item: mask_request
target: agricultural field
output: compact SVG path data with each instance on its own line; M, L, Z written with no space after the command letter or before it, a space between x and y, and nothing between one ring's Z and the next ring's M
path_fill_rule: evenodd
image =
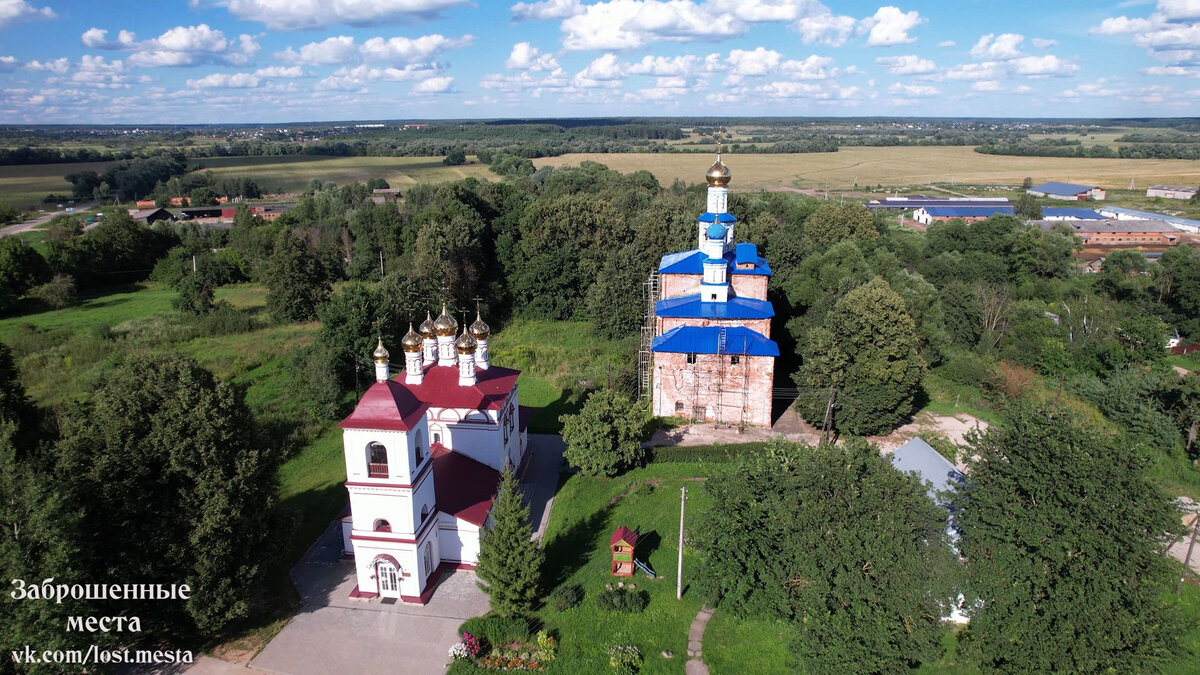
M264 192L292 192L304 189L312 178L341 184L381 177L393 187L403 187L423 183L459 180L470 176L501 180L484 165L475 163L459 166L446 166L440 157L321 157L320 156L267 156L206 158L189 160L189 167L211 172L216 180L243 176L253 179Z
M845 147L834 153L725 155L724 159L733 171L732 188L737 191L784 187L811 189L835 188L842 189L857 185L924 185L935 182L970 183L1003 183L1019 185L1027 175L1036 182L1054 180L1093 184L1108 188L1127 188L1131 178L1137 185L1166 184L1200 185L1200 162L1184 160L1089 159L984 155L964 146L931 147ZM584 161L596 161L622 172L649 170L665 185L679 179L689 183L700 182L712 154L574 153L532 160L536 166L572 166Z
M41 200L49 194L68 195L72 194L72 186L63 178L66 174L78 171L91 171L102 172L111 162L83 162L85 163L47 164L8 166L0 166L0 199L18 208L35 211L41 207Z

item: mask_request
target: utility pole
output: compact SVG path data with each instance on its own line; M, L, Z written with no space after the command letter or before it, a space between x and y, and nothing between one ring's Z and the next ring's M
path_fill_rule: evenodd
M194 253L192 256L193 270L193 271L194 276L197 272L197 267L196 256Z
M686 496L686 486L681 486L681 506L679 536L678 549L677 580L677 599L681 599L682 595L682 573L684 540L684 527Z
M381 276L381 280L385 276L384 263L383 254L381 249L379 252L379 257Z
M829 443L829 438L831 423L832 410L834 403L835 390L832 384L830 386L829 394L825 416L823 424L823 442Z

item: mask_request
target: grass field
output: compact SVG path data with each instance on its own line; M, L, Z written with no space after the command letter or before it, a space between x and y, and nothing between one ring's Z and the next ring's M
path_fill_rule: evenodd
M41 200L48 194L70 195L73 187L63 177L69 173L88 170L101 172L111 163L107 162L87 162L85 163L26 165L22 166L0 166L0 199L22 209L35 210L40 207Z
M723 158L733 172L732 190L752 190L774 187L823 188L827 180L830 188L849 188L857 178L858 185L916 186L937 182L1020 184L1027 175L1037 182L1053 180L1093 184L1109 188L1126 188L1133 177L1139 186L1160 183L1190 185L1200 184L1200 162L1188 160L1142 160L1051 158L986 155L974 152L971 147L849 147L830 153L739 155L726 154ZM690 183L700 182L711 159L711 154L576 153L533 160L536 166L572 166L586 160L599 162L619 171L650 170L665 185L678 178Z
M215 179L245 176L254 179L264 192L290 192L303 189L313 177L341 184L381 177L393 187L402 187L422 183L453 181L472 176L500 180L486 166L478 163L459 166L445 166L441 157L325 157L303 156L258 156L254 157L223 157L192 160L188 165L212 172Z

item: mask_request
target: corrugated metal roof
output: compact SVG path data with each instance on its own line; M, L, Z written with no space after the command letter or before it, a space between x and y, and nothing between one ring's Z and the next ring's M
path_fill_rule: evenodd
M1055 217L1088 220L1103 220L1105 218L1094 210L1080 207L1043 207L1042 212L1044 218Z
M779 357L779 350L777 344L759 333L744 327L723 328L712 326L708 327L680 326L655 338L652 345L653 352L709 354L728 354ZM719 344L722 330L724 333L724 345Z
M657 301L655 312L657 316L671 318L757 319L766 319L774 316L773 306L769 301L740 297L731 298L726 302L704 302L698 294Z
M928 493L935 502L942 503L937 493L951 490L958 483L963 481L964 477L951 462L941 455L920 437L914 437L888 455L896 468L904 472L916 472L921 479L931 484Z
M1092 186L1052 181L1028 189L1031 191L1064 196L1070 196L1089 191L1097 186Z
M1180 224L1195 227L1200 227L1200 220L1197 220L1133 209L1122 207L1115 207L1105 206L1099 210L1105 213L1109 213L1115 215L1123 215L1142 219L1159 220L1164 222Z
M1010 206L973 206L971 207L928 207L924 209L931 217L945 217L950 218L973 217L989 217L993 215L1001 214L1014 215L1014 208Z
M1011 201L1006 198L945 198L916 196L901 198L886 198L867 202L866 207L873 209L892 209L907 210L930 207L960 207L983 206L1011 206Z
M708 256L699 249L668 254L662 257L658 271L662 274L692 274L699 275L703 273L703 262ZM725 256L730 266L729 273L734 274L740 274L770 276L772 272L766 260L758 256L754 267L750 269L739 269L735 262L734 254L730 253Z

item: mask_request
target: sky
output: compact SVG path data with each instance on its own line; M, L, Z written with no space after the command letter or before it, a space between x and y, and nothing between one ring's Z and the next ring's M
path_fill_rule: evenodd
M1200 115L1200 0L903 1L898 4L804 0L547 0L511 3L489 0L0 0L0 123L274 123L307 121L590 116L863 116L1088 117Z

